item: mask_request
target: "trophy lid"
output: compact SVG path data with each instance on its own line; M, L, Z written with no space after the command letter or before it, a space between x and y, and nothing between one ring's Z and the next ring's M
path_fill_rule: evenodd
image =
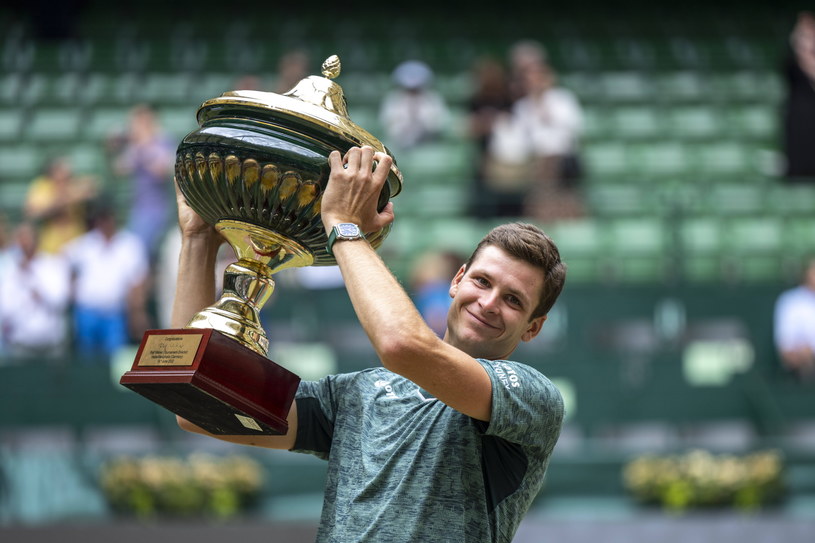
M219 97L205 101L196 113L199 125L216 116L223 107L236 106L255 110L262 115L293 121L300 127L316 128L331 133L352 146L368 145L376 150L392 155L380 140L352 121L348 115L345 97L341 86L332 80L340 74L341 64L338 55L331 55L322 65L322 76L309 76L303 79L291 90L283 94L262 91L236 90L225 92ZM398 186L392 187L391 197L401 192L403 178L394 161L391 171L398 180Z

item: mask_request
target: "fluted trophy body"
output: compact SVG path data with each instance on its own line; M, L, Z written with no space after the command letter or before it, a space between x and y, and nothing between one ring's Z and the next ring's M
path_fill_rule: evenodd
M176 181L189 206L225 237L238 258L224 272L223 292L219 301L196 314L183 330L147 331L131 371L120 382L214 433L284 433L285 419L299 378L265 358L270 344L260 322L259 312L275 287L273 275L284 268L337 264L326 248L327 238L320 217L321 200L330 172L328 157L334 149L343 153L353 146L368 145L381 152L391 153L380 141L349 119L342 89L333 80L340 72L339 59L334 55L323 64L323 76L308 76L286 94L233 90L203 103L197 111L198 129L185 136L178 146L175 167ZM402 177L395 160L378 201L380 211L402 189ZM391 225L365 235L373 247L378 249L390 230ZM283 398L265 411L261 406L278 387ZM193 387L172 387L183 381Z

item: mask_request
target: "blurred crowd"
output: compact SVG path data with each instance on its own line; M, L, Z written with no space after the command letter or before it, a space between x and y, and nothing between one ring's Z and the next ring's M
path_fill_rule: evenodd
M162 131L154 111L148 105L140 104L132 108L128 125L110 136L106 143L111 170L128 182L128 201L119 203L99 177L76 172L66 156L54 156L28 187L21 221L15 225L2 224L4 242L0 250L0 347L5 359L57 359L73 352L79 360L89 363L107 362L120 349L139 339L143 331L152 326L150 304L155 278L153 273L159 249L172 220L174 144Z
M103 141L108 163L107 172L76 172L67 156L54 156L30 182L19 224L0 221L0 352L6 358L55 357L74 352L81 361L108 361L120 348L138 343L147 328L166 327L173 294L178 243L175 221L173 175L176 141L163 130L157 112L148 104L134 104L127 122ZM390 74L390 88L382 94L376 119L383 143L398 157L443 141L457 117L452 108L463 109L463 136L475 151L466 214L477 219L524 219L546 221L584 217L587 212L582 195L587 174L581 144L585 116L577 95L559 84L558 74L541 42L522 38L501 53L478 57L471 66L469 91L464 104L450 105L438 88L433 68L421 59L409 59L395 66ZM814 105L815 17L803 12L790 36L788 71L791 89L787 107L789 175L809 175L813 154L809 152L814 122L809 122ZM436 330L443 330L447 302L446 282L460 263L461 257L437 250L416 261L409 281L418 306ZM279 59L271 78L251 72L235 79L232 88L286 93L302 79L317 72L310 54L295 48ZM342 280L337 270L298 270L304 288L341 288Z

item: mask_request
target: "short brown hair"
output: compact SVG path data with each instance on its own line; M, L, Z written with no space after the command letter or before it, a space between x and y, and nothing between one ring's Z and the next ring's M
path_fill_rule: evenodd
M500 248L512 256L528 263L540 269L544 275L543 287L538 305L532 313L531 319L547 315L562 291L565 283L566 265L561 261L559 251L553 240L539 228L531 224L515 222L498 226L491 230L479 243L465 265L465 270L469 268L483 247L491 245Z

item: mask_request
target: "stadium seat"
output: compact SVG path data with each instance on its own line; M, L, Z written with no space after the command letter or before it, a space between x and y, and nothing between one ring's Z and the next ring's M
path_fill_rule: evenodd
M625 106L616 108L608 113L610 117L610 135L615 138L636 139L658 138L666 135L668 126L664 121L664 113L652 105L644 105L640 106Z
M721 270L720 255L723 245L724 228L723 223L718 217L712 215L704 217L691 218L681 221L677 229L677 261L684 279L693 282L709 282L721 279Z
M23 127L24 111L19 108L4 108L0 110L0 142L12 142L17 140Z
M130 108L123 106L108 106L104 107L98 107L92 110L82 132L84 139L95 142L102 142L109 136L115 133L119 133L127 129L129 121Z
M569 281L586 282L602 281L607 278L603 263L607 254L606 234L605 221L593 219L560 220L543 228L557 244L563 261L567 264Z
M84 119L82 111L77 108L67 106L62 108L58 107L39 108L34 111L31 118L24 131L24 136L27 140L35 142L64 142L73 141L79 134Z
M601 73L598 77L598 82L602 90L605 100L613 103L644 102L651 101L655 98L656 94L652 79L642 72L636 71L621 71L619 72L607 72Z
M701 72L690 70L673 70L654 76L654 84L657 90L657 98L659 102L671 104L692 103L698 102L703 103L709 100L709 79Z
M607 141L588 142L583 146L582 153L588 170L592 179L599 182L611 179L623 179L631 176L628 166L628 158L626 145L619 141Z
M44 164L45 158L45 154L40 145L28 143L19 143L15 145L0 146L0 182L8 182L15 181L26 182L30 180L40 172Z
M607 222L607 237L608 249L611 255L611 267L616 280L640 282L658 282L664 280L670 256L670 240L667 230L661 218L647 217L621 218Z
M716 139L721 137L724 132L725 124L722 112L718 107L707 105L685 105L672 107L667 113L668 132L674 137L687 140Z
M735 218L729 221L725 229L723 254L727 268L726 272L736 280L753 281L767 281L776 279L780 274L783 252L783 242L784 236L783 223L779 218L759 216L755 217Z

